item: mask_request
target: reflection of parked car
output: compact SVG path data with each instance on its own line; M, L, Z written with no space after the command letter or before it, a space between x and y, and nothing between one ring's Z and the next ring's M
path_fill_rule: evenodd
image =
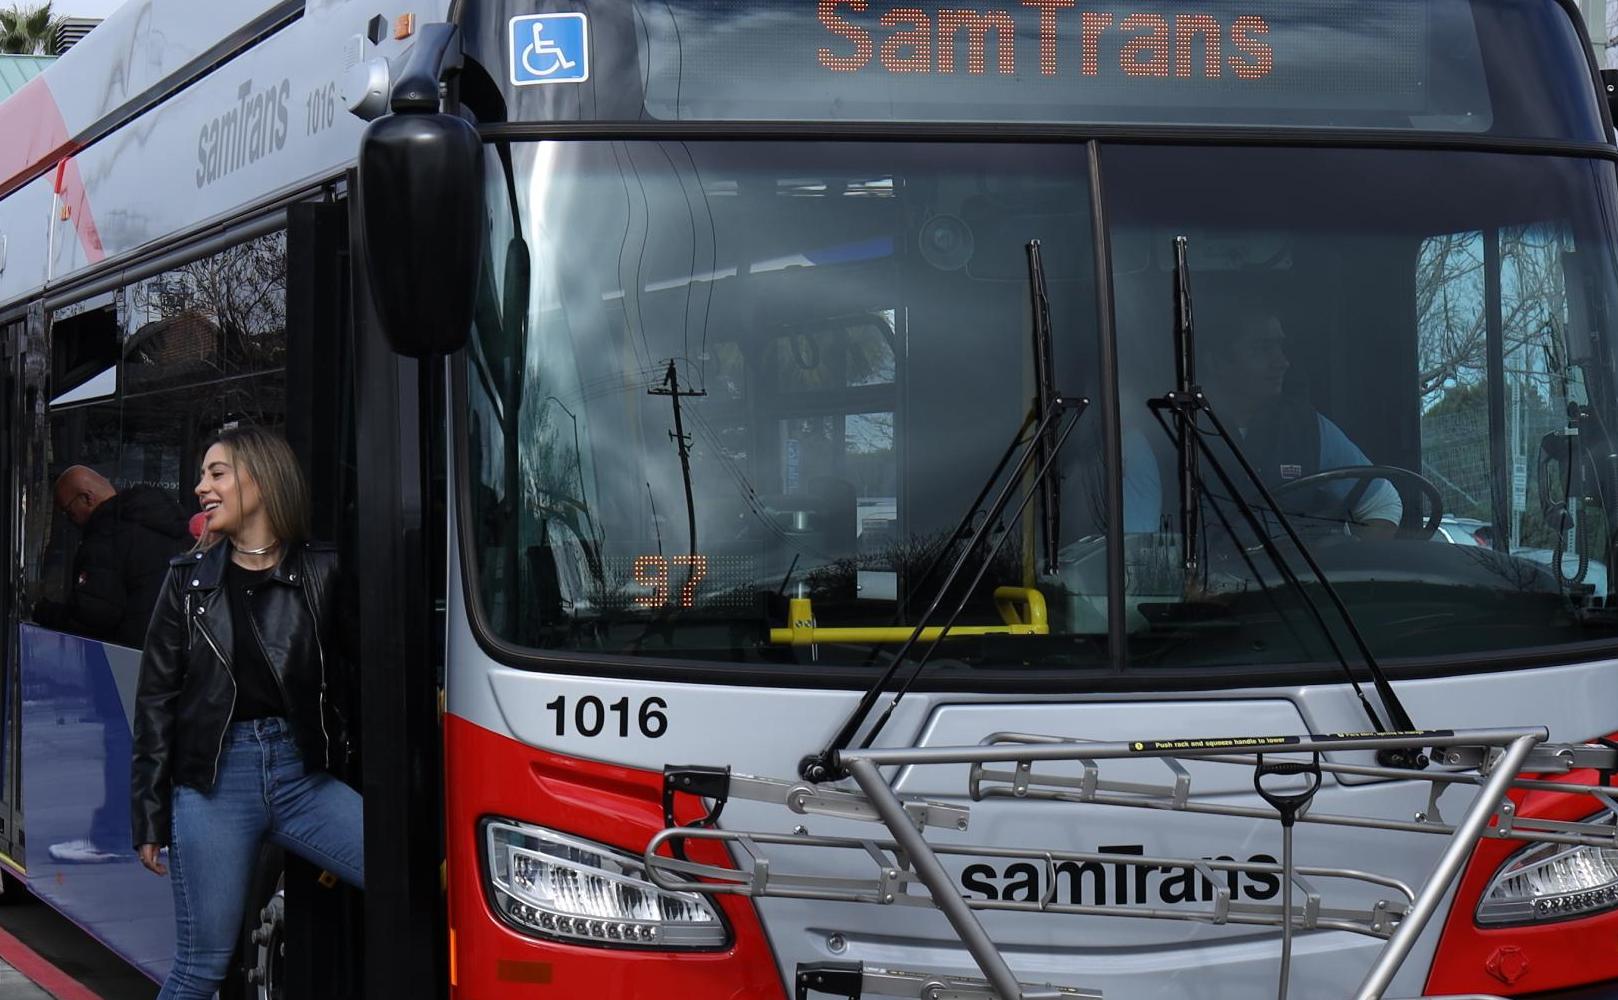
M1446 541L1456 544L1477 546L1493 548L1493 526L1479 519L1459 518L1444 514L1433 540Z
M1495 548L1493 525L1478 519L1456 517L1444 514L1432 539L1462 545ZM1607 577L1606 566L1591 558L1581 583L1592 586L1596 599L1604 598L1607 592ZM1514 549L1510 555L1549 568L1553 566L1554 550L1530 547ZM1578 573L1579 558L1576 552L1564 552L1562 556L1562 576L1570 579Z

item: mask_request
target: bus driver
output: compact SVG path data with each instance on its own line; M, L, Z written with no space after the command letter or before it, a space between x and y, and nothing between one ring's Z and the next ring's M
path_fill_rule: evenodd
M1233 323L1206 323L1198 326L1198 375L1210 404L1270 492L1325 470L1373 464L1336 424L1301 397L1282 393L1290 363L1285 352L1286 334L1280 321L1270 308L1251 305L1238 310ZM1177 530L1177 520L1163 517L1164 496L1158 463L1143 434L1133 433L1125 438L1125 531L1135 533ZM1398 492L1386 479L1371 480L1347 515L1354 534L1362 538L1392 538L1404 510ZM1327 521L1342 525L1343 504L1358 484L1347 480L1325 484L1302 497L1277 499L1299 528ZM1255 510L1263 510L1262 498L1252 489L1235 458L1212 434L1208 420L1200 425L1220 464ZM1233 526L1241 519L1224 487L1205 459L1199 459L1203 492ZM1207 530L1223 525L1217 515L1205 508Z

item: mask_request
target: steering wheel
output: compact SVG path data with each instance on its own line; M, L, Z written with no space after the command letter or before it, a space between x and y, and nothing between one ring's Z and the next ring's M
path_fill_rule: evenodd
M1410 470L1394 466L1367 465L1340 467L1323 471L1285 483L1271 491L1277 502L1285 509L1284 498L1332 483L1346 481L1356 483L1341 503L1340 519L1346 522L1354 521L1353 512L1374 481L1386 481L1393 486L1400 499L1402 510L1394 538L1426 541L1437 532L1443 513L1443 505L1440 493L1430 481ZM1423 518L1423 509L1430 509L1430 514Z

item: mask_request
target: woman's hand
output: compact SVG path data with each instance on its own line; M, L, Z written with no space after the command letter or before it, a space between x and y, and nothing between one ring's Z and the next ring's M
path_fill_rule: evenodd
M160 845L153 843L147 843L138 846L138 853L140 861L145 868L160 876L168 875L168 869L159 858Z

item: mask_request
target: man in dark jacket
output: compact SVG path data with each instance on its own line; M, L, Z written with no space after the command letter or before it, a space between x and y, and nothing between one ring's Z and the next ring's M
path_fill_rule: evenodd
M35 620L43 625L137 648L143 646L148 624L171 559L192 543L187 521L176 501L160 489L137 485L121 493L102 475L84 466L72 466L57 478L54 493L55 504L81 529L82 537L74 561L74 581L67 603L45 603L35 609Z
M55 505L79 527L82 536L74 558L72 588L67 602L44 602L34 608L34 619L40 625L134 648L143 647L151 615L167 575L170 560L192 542L187 520L175 500L159 489L138 485L119 493L104 476L84 466L72 466L58 477L54 491ZM122 845L129 823L127 782L131 748L121 700L112 683L89 683L89 715L103 727L103 802L92 815L87 836L50 845L49 854L53 861L87 863L120 861L130 857Z

